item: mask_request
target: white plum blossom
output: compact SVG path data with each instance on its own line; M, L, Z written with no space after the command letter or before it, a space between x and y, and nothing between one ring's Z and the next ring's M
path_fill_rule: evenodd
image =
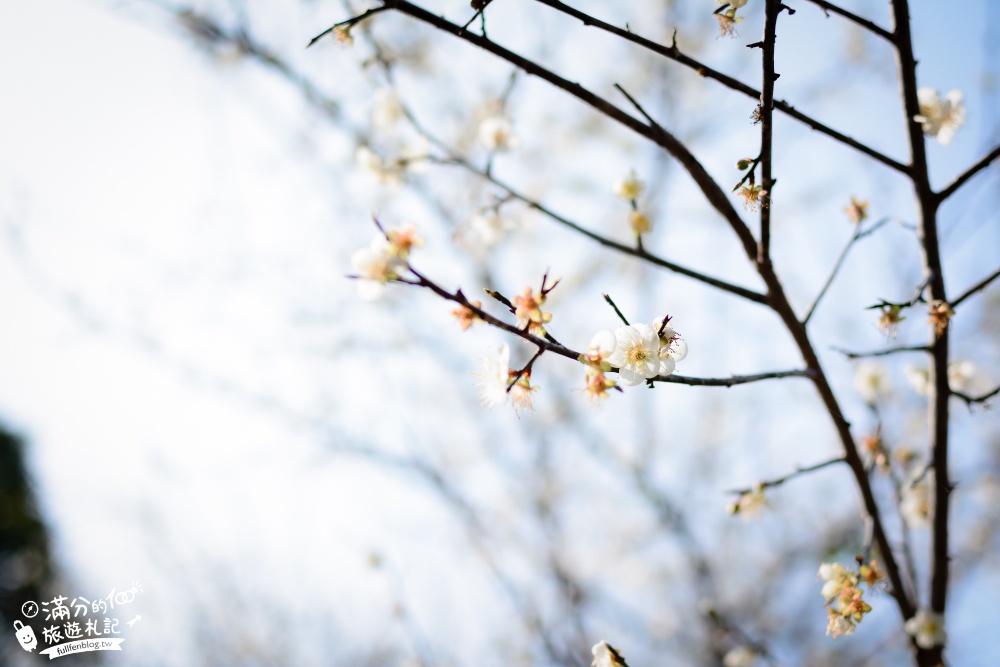
M594 659L592 663L592 667L627 667L626 663L617 650L605 641L602 640L591 648Z
M917 614L905 622L904 627L907 634L913 637L918 647L925 649L930 649L944 644L946 640L945 624L942 615L927 608L918 609Z
M931 486L925 476L918 481L909 478L903 481L900 491L900 512L907 525L913 528L928 528L932 499Z
M404 116L404 111L401 103L396 91L391 88L382 88L374 92L374 102L372 110L372 121L374 126L378 128L385 129L392 126Z
M606 330L598 331L592 338L588 350L595 358L599 362L608 360L613 353L617 345L617 338L613 332Z
M834 639L840 636L844 636L852 634L855 629L855 624L851 619L829 609L828 620L828 624L826 630L826 634Z
M646 324L638 324L620 327L615 331L616 347L607 360L611 365L618 368L619 375L623 383L630 386L636 385L659 374L660 370L660 341L655 331Z
M951 390L961 392L968 391L976 379L976 367L974 362L967 360L951 362L948 367L948 382ZM927 367L906 366L905 370L906 376L914 391L920 395L925 396L929 393L930 383L930 373Z
M508 395L509 369L509 361L510 351L508 346L505 342L499 347L496 355L492 357L485 357L480 360L480 372L474 374L478 379L480 403L485 407L491 407L505 403Z
M367 301L374 301L382 296L386 284L397 277L405 268L405 263L398 255L393 252L393 247L383 235L379 234L375 236L369 246L358 250L352 255L351 262L353 267L357 274L357 288L360 297Z
M510 120L503 116L496 115L485 118L480 124L478 130L478 137L481 144L490 151L502 152L511 150L517 146L517 140L513 133Z
M490 248L500 243L511 229L510 223L499 215L496 210L490 209L475 214L468 223L468 230L470 235L478 244L485 248Z
M877 403L878 399L888 394L888 386L884 367L879 364L867 362L863 362L857 366L854 382L854 387L865 402L870 405Z
M923 87L918 90L918 99L920 114L913 119L920 123L925 134L936 138L941 145L946 146L950 143L956 132L965 121L964 97L962 92L956 89L949 91L943 100L935 89L928 87Z
M670 325L663 326L663 318L658 318L652 322L651 327L658 335L660 342L659 356L660 362L659 375L670 375L675 369L676 363L685 359L688 353L688 345Z

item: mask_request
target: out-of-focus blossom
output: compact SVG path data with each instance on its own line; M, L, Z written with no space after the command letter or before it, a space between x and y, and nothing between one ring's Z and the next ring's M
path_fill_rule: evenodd
M928 87L918 89L918 99L920 114L914 117L915 121L920 123L925 134L936 138L941 145L946 146L950 143L958 129L963 125L966 116L964 106L964 96L962 92L956 89L949 91L943 99L935 89Z

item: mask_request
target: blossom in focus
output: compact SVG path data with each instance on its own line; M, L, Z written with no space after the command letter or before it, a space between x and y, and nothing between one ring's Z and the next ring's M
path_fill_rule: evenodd
M644 183L638 179L634 170L630 170L628 176L616 182L613 187L614 192L617 196L630 201L634 201L640 196L644 189Z
M909 636L913 637L918 647L928 649L944 645L946 638L945 623L942 615L927 608L922 608L911 618L905 622L904 629Z
M660 361L659 375L670 375L675 369L676 363L685 359L688 353L688 345L673 328L669 326L669 317L668 324L664 325L663 318L658 318L652 322L651 328L657 333L660 342L660 346L658 354Z
M875 405L879 398L888 394L888 384L886 379L885 370L881 365L869 362L863 362L858 365L855 373L854 386L857 392L868 405Z
M578 359L587 366L586 373L586 391L591 398L598 399L607 398L609 389L616 387L616 382L606 378L605 373L611 371L611 365L607 360L615 349L617 341L613 332L606 330L594 334L587 352Z
M743 186L737 194L744 199L744 209L753 212L757 211L758 207L767 207L768 203L768 192L759 185L752 185L748 186Z
M921 124L924 134L936 138L941 145L946 146L950 143L956 132L965 121L964 97L962 92L956 89L949 91L943 99L935 89L928 87L918 89L918 101L920 113L913 119Z
M624 659L617 650L605 641L602 641L592 647L592 655L595 657L592 663L592 667L628 667Z
M660 341L655 331L646 324L638 324L620 327L614 332L616 343L614 350L608 358L608 362L617 369L623 383L629 386L633 386L658 375L660 367Z
M870 203L867 201L861 201L857 198L852 196L851 203L845 210L850 220L855 224L859 224L868 217L867 209Z
M481 144L490 151L501 152L511 150L517 146L517 140L513 133L510 121L505 117L497 115L485 118L480 124L478 130L478 137Z
M540 336L545 334L544 325L551 321L553 315L549 312L542 311L541 307L546 301L545 291L535 294L530 287L525 287L523 294L510 300L515 307L515 315L518 319L518 327L527 327L529 332Z
M392 245L385 236L377 234L368 247L360 249L352 255L351 263L356 272L358 293L363 300L372 301L381 297L388 282L397 278L406 267L405 263L394 251Z

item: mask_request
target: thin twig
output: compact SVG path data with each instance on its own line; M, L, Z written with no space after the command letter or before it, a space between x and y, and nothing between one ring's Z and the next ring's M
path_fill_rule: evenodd
M730 489L727 493L743 495L753 492L755 488L771 488L779 486L792 479L798 476L822 469L840 463L846 463L845 457L838 457L814 465L803 467L797 467L794 471L776 479L765 481L760 483L754 487L735 489Z
M863 18L825 0L806 0L820 7L826 12L837 14L853 22L880 37L892 43L894 38L893 34L869 20Z
M1000 145L998 145L980 160L960 175L950 184L942 190L936 196L937 202L940 203L950 196L975 175L995 160L1000 157Z
M607 23L557 0L534 0L579 20L586 26L592 26L615 35L694 70L700 76L714 80L733 90L759 101L761 92L748 85L682 53L677 46L676 40L668 47ZM787 102L775 100L774 108L839 142L849 146L902 174L908 173L909 167L838 131L797 110Z
M951 395L961 399L970 407L975 404L983 404L987 401L1000 393L1000 386L998 386L993 389L978 396L972 396L963 392L952 390Z
M624 324L626 326L630 326L629 322L608 294L603 294L604 299L614 310L614 311Z
M335 24L317 35L310 40L306 47L307 48L311 47L318 41L335 30L339 27L350 27L361 22L374 15L392 8L387 4L370 9L359 15L350 18L344 21Z
M880 220L866 230L862 231L859 224L838 257L833 269L802 320L802 324L807 324L824 296L831 286L854 244L861 239L871 234L891 219L888 216Z
M926 345L914 345L910 346L901 346L874 351L866 352L853 352L832 346L833 350L842 354L850 359L868 358L886 356L899 353L908 352L928 352L932 349Z
M949 304L953 309L966 299L976 293L987 287L990 283L1000 277L1000 268L979 282L969 288L959 296L952 300Z

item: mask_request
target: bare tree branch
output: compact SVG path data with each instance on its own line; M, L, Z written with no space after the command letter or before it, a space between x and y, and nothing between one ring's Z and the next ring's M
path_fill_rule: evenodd
M803 324L808 324L809 321L823 298L835 279L854 244L861 239L875 231L890 220L887 216L876 223L866 230L862 231L859 223L854 232L841 252L835 264L833 269L802 320Z
M952 308L956 307L962 302L971 296L987 287L990 283L1000 277L1000 269L997 270L969 288L964 292L949 303Z
M932 349L926 345L918 346L901 346L874 351L866 352L853 352L839 348L833 347L832 349L844 355L850 359L867 358L885 356L905 352L928 352Z
M922 257L931 299L946 301L936 217L938 201L930 186L925 141L921 125L915 119L920 113L916 75L917 63L913 51L908 0L891 0L891 6L897 63L903 106L903 117L909 140L912 167L911 174L918 206L918 237L921 242ZM930 577L930 608L941 615L946 611L949 570L949 523L948 512L952 487L948 478L949 464L949 404L950 388L948 383L949 327L936 332L932 326L930 347L932 358L930 380L928 388L928 425L930 436L931 462L934 468L934 501ZM943 646L926 649L917 646L915 640L911 638L918 664L922 667L930 667L942 661ZM903 609L905 618L910 618Z
M951 391L952 395L957 397L964 401L970 407L975 404L983 404L990 399L1000 394L1000 386L998 386L993 389L977 396L972 396L966 393L958 391Z
M796 477L828 467L837 464L846 462L845 457L839 457L809 466L803 467L796 467L795 471L774 479L762 482L755 487L751 487L736 489L732 489L726 492L741 495L752 493L756 487L762 488L771 488L779 486Z
M936 197L939 204L950 196L969 180L979 172L985 168L995 160L1000 157L1000 145L998 145L984 157L960 175L945 188L939 192Z
M807 0L823 9L827 14L832 13L837 14L851 21L878 36L892 43L894 38L892 33L872 22L848 11L832 3L825 0Z
M429 289L443 299L456 303L474 313L476 317L494 327L508 332L536 346L540 352L550 352L578 362L583 353L535 335L523 329L499 319L472 303L460 289L452 293L426 277L411 267L409 269L418 280L397 279L396 282ZM809 370L789 370L745 375L736 375L726 378L702 378L677 375L657 376L648 380L649 383L658 382L680 384L695 386L711 386L728 387L771 379L779 379L787 377L813 377L813 372ZM611 371L618 372L613 367Z
M586 26L593 26L615 35L692 69L701 76L717 81L729 88L757 100L761 99L761 92L682 53L677 46L675 37L672 44L668 47L607 23L556 0L534 0L580 20ZM827 126L797 110L787 102L775 100L774 108L803 123L811 128L861 152L898 172L905 174L909 172L909 167L875 150L870 147Z

